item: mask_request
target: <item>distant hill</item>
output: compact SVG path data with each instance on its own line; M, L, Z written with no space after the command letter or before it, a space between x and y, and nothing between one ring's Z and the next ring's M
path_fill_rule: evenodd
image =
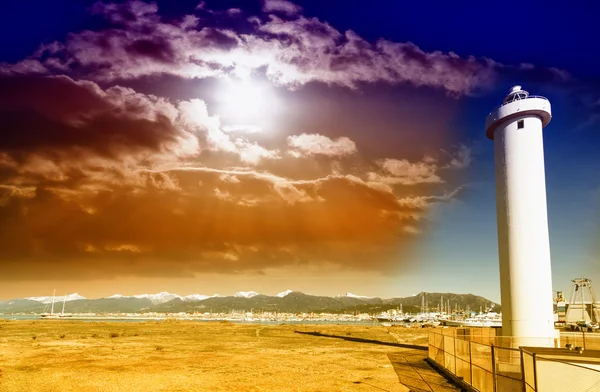
M449 299L451 308L476 311L491 309L500 313L500 305L479 296L471 294L437 293L421 293L410 297L386 299L365 297L349 294L333 297L309 295L301 292L289 290L276 296L269 296L256 293L230 296L210 296L194 295L183 297L175 294L163 293L159 295L115 296L97 299L74 299L66 302L65 312L72 313L130 313L151 312L172 313L185 312L189 313L200 312L210 312L214 313L236 311L268 311L286 313L322 312L327 313L378 313L392 309L398 309L402 306L403 312L420 313L423 296L430 311L436 311L443 296L445 304ZM40 313L50 310L50 304L29 298L0 301L0 313ZM54 307L55 312L60 312L62 305L61 297L57 297Z
M87 299L70 301L65 304L65 313L74 313L132 313L144 311L148 311L151 307L152 303L150 299L127 298L102 298L100 299ZM51 305L27 299L16 299L16 300L0 302L0 313L35 313L50 312ZM54 312L57 313L62 310L62 302L57 301L54 305Z
M414 296L402 298L394 298L386 301L386 303L399 305L401 302L405 311L407 311L406 306L408 306L416 312L420 309L422 301L421 297L424 296L424 300L432 312L437 309L441 302L442 298L444 302L448 301L453 310L457 307L460 309L469 309L473 311L478 311L481 309L482 311L491 310L500 313L500 305L493 302L483 297L472 294L437 293L436 293L424 292Z
M256 311L273 311L289 313L314 312L327 312L338 313L343 312L347 309L361 305L382 304L383 300L379 298L330 297L324 296L316 296L305 294L301 292L294 291L282 297L275 296L257 295L250 298L234 297L215 297L196 302L186 302L179 300L170 301L154 307L155 311L164 312L227 312L232 310L249 311L253 309Z

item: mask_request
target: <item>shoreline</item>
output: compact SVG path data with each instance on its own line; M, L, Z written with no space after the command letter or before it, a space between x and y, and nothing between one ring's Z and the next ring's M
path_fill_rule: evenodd
M251 324L308 324L312 323L323 324L338 324L371 326L382 325L378 321L365 319L331 318L322 317L306 318L288 318L282 317L277 319L269 318L252 318L212 317L201 317L174 315L75 315L64 317L50 317L46 318L36 315L0 314L0 319L11 321L51 321L55 320L64 321L82 321L87 322L100 321L142 322L153 321L164 321L162 322L177 321L206 322L225 322Z

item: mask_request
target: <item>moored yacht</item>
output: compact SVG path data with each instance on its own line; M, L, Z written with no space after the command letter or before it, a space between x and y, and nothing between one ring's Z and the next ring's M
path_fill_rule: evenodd
M487 313L482 313L471 317L467 317L459 319L446 319L442 321L442 324L446 326L476 327L502 327L502 319L500 314L493 312L489 312Z

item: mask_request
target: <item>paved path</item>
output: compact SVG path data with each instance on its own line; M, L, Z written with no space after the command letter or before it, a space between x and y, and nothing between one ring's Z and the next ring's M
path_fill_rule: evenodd
M403 339L399 335L388 330L388 333L393 336L397 343L359 337L334 335L315 332L295 331L295 333L323 337L340 339L353 342L382 345L395 348L386 353L398 378L399 383L394 379L391 383L383 386L379 385L363 380L353 382L356 384L373 391L379 390L389 392L457 392L463 390L450 382L427 363L425 360L428 354L428 350L427 346L414 344Z
M400 383L407 387L412 392L456 392L462 389L452 384L444 377L429 365L425 360L427 356L427 350L425 346L424 350L408 348L397 352L388 354L391 363L398 376Z

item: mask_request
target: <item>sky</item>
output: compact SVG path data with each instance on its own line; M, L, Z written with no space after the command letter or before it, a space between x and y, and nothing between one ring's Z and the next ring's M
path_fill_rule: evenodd
M77 292L90 298L160 292L230 295L251 290L270 295L289 289L317 295L354 294L392 298L428 291L478 294L498 303L500 298L492 140L485 138L484 119L514 84L551 100L553 117L544 134L548 209L554 290L571 291L571 279L582 276L600 282L600 153L600 49L593 35L598 8L553 8L534 2L503 8L476 2L435 5L426 2L285 0L121 1L32 0L0 5L0 299Z

